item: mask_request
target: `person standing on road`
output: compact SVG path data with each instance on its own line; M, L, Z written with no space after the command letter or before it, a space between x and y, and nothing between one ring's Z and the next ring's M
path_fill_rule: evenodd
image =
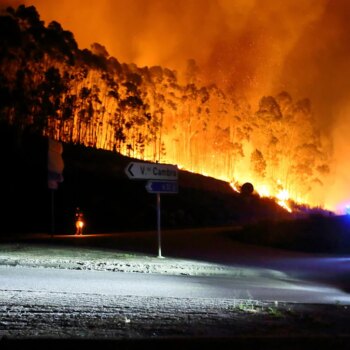
M78 206L76 209L75 218L76 230L75 235L82 235L83 233L84 222L84 218L83 214Z

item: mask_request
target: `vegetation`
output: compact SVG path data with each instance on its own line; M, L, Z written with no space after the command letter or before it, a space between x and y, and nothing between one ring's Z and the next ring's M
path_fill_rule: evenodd
M63 181L56 190L48 190L47 151L47 141L45 137L24 131L22 138L22 146L19 150L15 141L16 134L14 126L0 125L0 158L2 162L2 170L0 174L0 190L3 206L2 211L1 234L50 232L52 228L52 209L54 209L54 229L56 234L75 233L74 216L76 207L81 208L86 219L86 233L113 232L135 230L156 230L156 196L147 192L145 188L146 181L130 181L124 171L130 161L136 160L111 151L99 150L81 145L64 144L62 156L64 161ZM271 199L261 198L255 194L243 195L236 192L226 182L185 171L179 171L179 193L175 195L161 195L162 228L182 228L238 225L255 220L285 218L290 215Z
M263 96L255 111L244 98L239 98L229 91L225 91L214 84L204 85L200 83L198 68L194 60L189 60L185 78L181 80L177 72L161 66L139 67L134 64L120 63L116 58L109 55L105 47L98 43L93 43L90 50L80 50L71 32L64 30L60 24L54 21L45 26L34 6L21 5L16 9L9 7L0 14L0 121L16 127L19 142L25 130L67 143L112 151L135 158L177 164L188 170L225 180L240 183L247 181L268 185L271 193L276 193L281 189L287 189L293 198L302 198L309 204L313 194L319 192L326 182L329 175L330 146L319 131L315 122L310 101L306 99L294 101L286 91L273 96Z
M263 220L257 223L252 223L244 226L242 230L232 234L232 239L251 244L258 245L263 245L278 248L299 251L318 253L347 254L350 252L350 216L339 216L327 215L324 213L305 216L304 218L281 220Z

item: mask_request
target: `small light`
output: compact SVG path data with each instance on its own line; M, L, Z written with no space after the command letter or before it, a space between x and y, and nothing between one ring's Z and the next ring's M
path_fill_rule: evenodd
M345 213L346 215L350 215L350 205L349 204L345 206Z

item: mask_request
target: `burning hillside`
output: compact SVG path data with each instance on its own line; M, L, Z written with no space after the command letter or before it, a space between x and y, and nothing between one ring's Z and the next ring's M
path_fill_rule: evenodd
M214 18L203 13L207 43L201 56L186 60L186 67L164 56L171 52L172 44L180 41L178 31L174 31L174 37L162 51L155 47L139 48L138 54L122 50L123 40L113 45L108 37L101 43L94 42L89 49L79 49L72 32L66 30L55 20L45 25L35 7L22 6L3 11L1 19L2 33L1 89L3 98L0 111L2 120L18 126L20 130L29 128L59 141L116 151L122 154L146 160L176 164L181 168L227 181L237 188L245 182L252 182L259 195L275 197L280 204L288 209L288 199L310 205L335 209L334 203L326 195L334 174L332 141L323 128L327 123L321 123L319 104L315 108L312 99L295 97L301 93L294 84L290 84L290 92L285 91L289 84L277 83L272 87L272 81L281 79L275 71L282 72L282 62L291 48L300 38L299 32L285 31L292 40L284 42L282 34L267 42L273 31L257 30L273 15L270 7L263 8L259 16L254 1L249 6L233 8L228 1L219 1L220 7L209 1L204 1ZM279 29L287 29L287 23L304 11L308 14L299 23L298 30L320 20L327 6L327 2L316 2L311 16L310 5L293 6L288 3L282 12L289 10L292 17L283 17L284 23ZM161 13L158 21L153 21L155 30L163 27L164 21L172 19L169 2L154 1L156 12L149 15L147 2L132 1L126 13L139 6L145 10L145 23ZM192 0L186 9L181 1L176 11L183 9L185 14L180 21L185 28L187 17L196 13L198 2ZM226 13L245 12L237 27L227 20ZM139 63L122 63L107 51L105 43L120 55ZM142 32L142 21L137 22L137 10L134 20L140 30L137 42L150 42L140 40L151 31ZM51 17L50 7L37 0L47 19ZM105 1L104 6L119 6L120 13L124 14L121 3ZM155 59L159 59L157 65L142 65ZM185 55L192 53L188 45L182 49ZM224 29L228 34L218 39L219 32ZM253 24L248 32L243 30L248 23ZM62 14L55 7L55 13L59 18ZM123 20L115 26L121 30ZM75 13L71 8L69 12L73 18ZM211 26L219 28L214 34ZM63 10L70 5L64 2Z

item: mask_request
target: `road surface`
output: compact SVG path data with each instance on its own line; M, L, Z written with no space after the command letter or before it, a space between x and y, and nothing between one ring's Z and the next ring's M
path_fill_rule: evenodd
M253 276L241 278L236 277L208 276L173 276L158 274L128 273L101 271L88 271L57 269L48 269L0 266L1 290L6 292L15 291L21 291L22 295L33 292L86 294L97 295L130 296L165 298L192 298L241 299L286 302L330 304L338 302L350 305L350 295L338 289L320 284L290 279L284 274L264 274L260 276L258 272Z

